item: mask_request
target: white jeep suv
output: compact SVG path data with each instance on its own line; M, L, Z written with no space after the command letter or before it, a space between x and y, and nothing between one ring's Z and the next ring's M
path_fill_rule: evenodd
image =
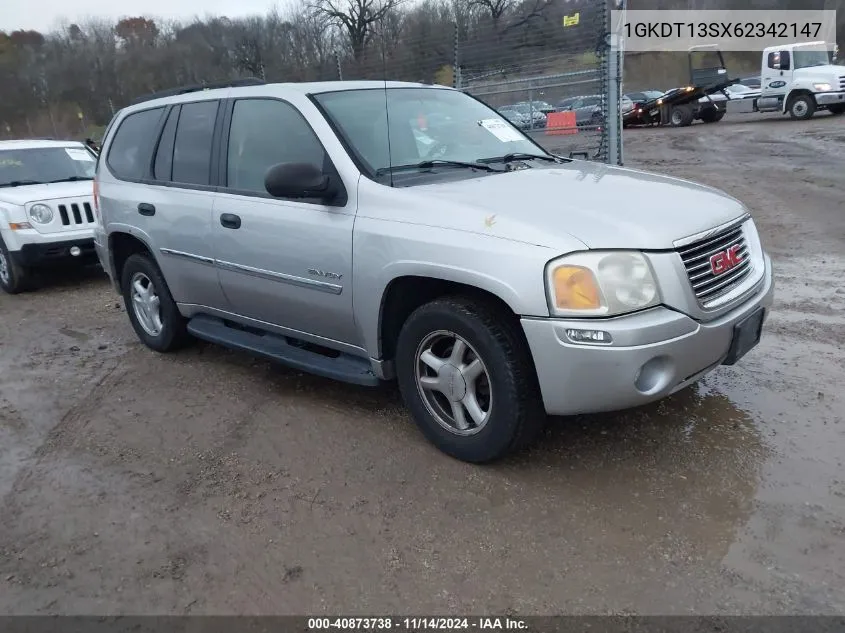
M0 288L13 295L28 287L34 269L69 262L97 262L93 241L93 228L96 222L92 186L97 157L82 143L70 141L30 140L0 141Z

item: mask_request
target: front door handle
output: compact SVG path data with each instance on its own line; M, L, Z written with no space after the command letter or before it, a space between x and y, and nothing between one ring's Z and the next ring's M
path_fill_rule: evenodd
M145 203L139 203L137 209L140 214L146 216L154 216L156 211L155 206L151 204Z
M241 224L241 219L238 215L227 213L225 213L220 215L220 222L223 227L231 229L236 229L240 228Z

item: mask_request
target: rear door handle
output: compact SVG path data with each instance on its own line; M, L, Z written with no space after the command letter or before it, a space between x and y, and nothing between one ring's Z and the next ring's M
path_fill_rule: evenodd
M241 219L238 215L227 213L225 213L220 215L220 222L223 227L231 229L236 229L240 228L241 224Z
M140 203L137 207L139 214L146 216L154 216L156 211L155 206L147 203Z

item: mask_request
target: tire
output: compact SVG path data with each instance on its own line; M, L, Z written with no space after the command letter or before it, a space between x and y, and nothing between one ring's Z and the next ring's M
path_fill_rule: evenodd
M460 297L445 297L424 305L412 313L403 325L397 341L396 368L400 392L417 425L429 441L446 454L466 462L481 463L493 461L530 445L543 427L546 417L532 359L519 329L499 307L486 302ZM443 363L443 359L452 360L458 339L466 344L458 363ZM466 376L455 369L456 365L479 370ZM447 366L435 378L431 363ZM455 404L462 413L463 429L455 412ZM428 361L421 360L428 349L436 358L427 355ZM440 384L443 390L431 387L432 383ZM479 425L476 420L483 417Z
M835 104L828 107L829 112L833 115L839 115L845 113L845 104Z
M701 111L699 116L702 122L707 123L715 123L720 121L724 117L725 113L724 111L721 111L714 107L706 108Z
M688 126L694 121L694 114L691 108L684 106L678 106L673 108L670 114L670 125L673 127L681 127Z
M186 328L187 321L180 313L176 304L157 265L146 255L134 254L127 259L124 265L121 280L121 284L124 301L130 321L137 335L144 344L153 350L164 353L176 350L185 345L191 339ZM141 288L147 292L140 292Z
M14 262L1 236L0 238L0 288L7 293L13 295L25 291L31 287L32 275L30 270Z
M811 118L814 114L816 110L816 103L811 95L802 94L794 97L789 101L788 111L792 119L805 120Z

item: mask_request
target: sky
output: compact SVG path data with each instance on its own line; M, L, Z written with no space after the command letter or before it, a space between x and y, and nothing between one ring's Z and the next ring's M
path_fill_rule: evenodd
M108 18L115 20L129 16L159 17L172 19L189 20L194 17L201 17L211 14L232 17L265 13L275 6L283 6L288 3L271 0L74 0L70 3L66 0L0 0L0 31L8 32L20 29L48 31L60 28L63 20L68 23L84 21L86 17Z

